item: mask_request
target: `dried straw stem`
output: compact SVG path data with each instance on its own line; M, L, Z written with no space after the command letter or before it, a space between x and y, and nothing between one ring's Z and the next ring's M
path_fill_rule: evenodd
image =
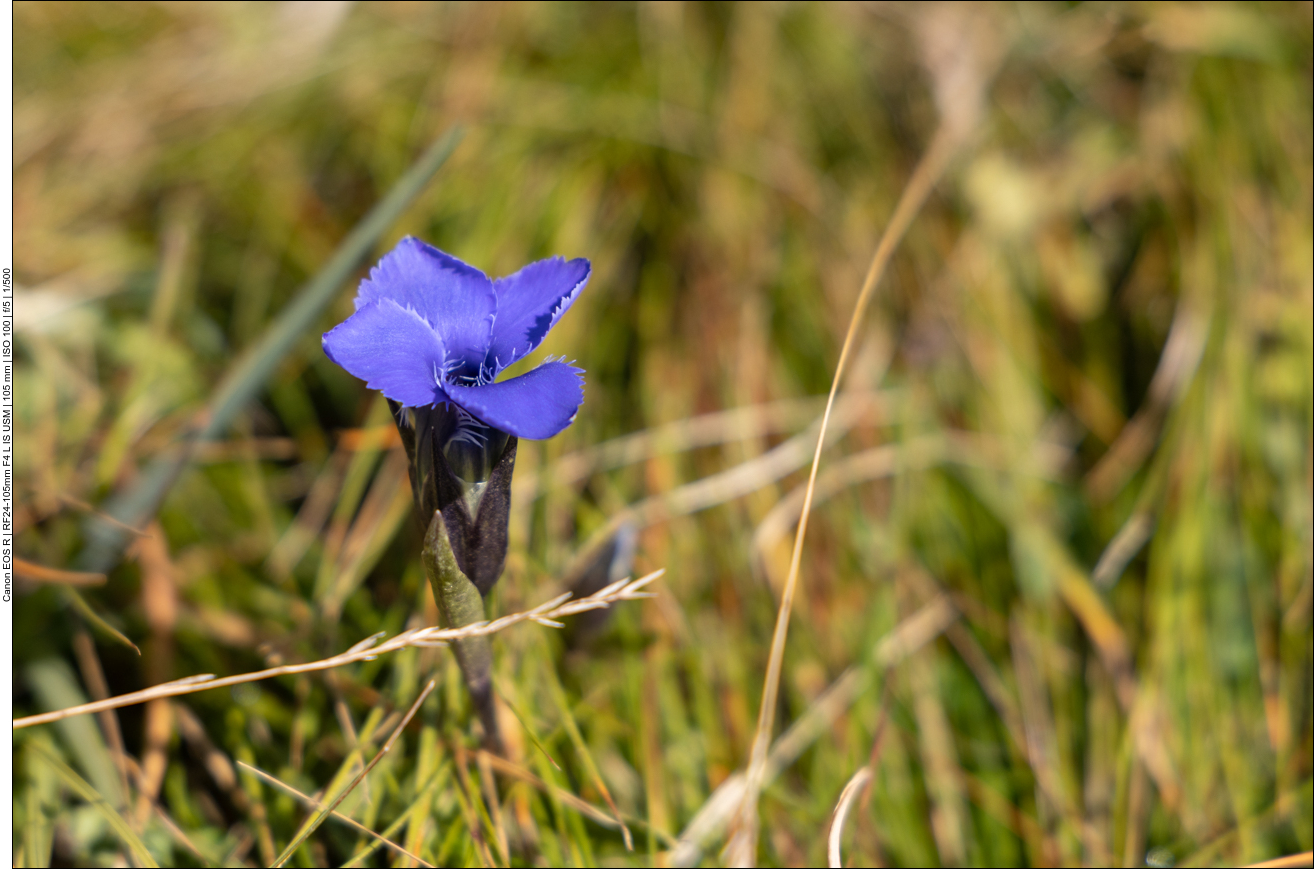
M757 829L756 818L757 804L770 746L789 620L797 588L802 553L821 455L834 404L855 339L876 285L883 274L896 247L946 166L961 138L955 129L942 125L909 180L873 256L852 315L828 396L814 453L788 574L778 612L737 830L728 849L728 863L745 866L755 864Z
M828 841L828 867L842 867L841 848L841 840L845 822L854 800L872 778L872 770L870 766L864 766L855 773L842 791L834 811Z
M442 646L455 640L491 635L519 623L530 621L549 627L563 627L557 619L610 606L615 603L651 597L641 590L660 577L665 570L658 570L639 579L618 581L587 597L571 601L569 593L564 593L533 609L505 616L489 622L481 622L458 628L426 627L407 631L381 644L382 633L367 638L339 655L309 663L280 666L250 673L221 678L208 674L192 676L139 691L73 707L14 720L12 727L16 729L53 722L74 716L143 703L156 699L193 693L281 676L326 670L375 658L380 655L415 646Z

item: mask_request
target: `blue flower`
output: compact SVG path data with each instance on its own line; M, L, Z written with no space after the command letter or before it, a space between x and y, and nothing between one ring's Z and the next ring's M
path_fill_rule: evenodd
M323 336L324 351L337 364L402 406L420 409L449 403L469 425L457 428L455 440L488 438L486 427L522 438L547 439L571 424L583 399L582 370L560 361L547 361L523 375L497 383L497 374L534 350L574 302L588 281L591 268L588 260L556 257L531 263L512 275L491 281L483 272L415 238L407 237L379 261L359 287L353 315Z

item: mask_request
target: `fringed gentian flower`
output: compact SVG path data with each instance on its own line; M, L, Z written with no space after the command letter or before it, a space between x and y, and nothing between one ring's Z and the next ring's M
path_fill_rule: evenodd
M409 236L379 262L359 287L353 315L322 337L329 358L389 398L410 460L411 481L422 524L428 526L435 511L441 511L456 563L484 596L499 578L506 555L510 484L518 438L547 439L571 424L583 399L582 370L550 359L524 374L498 383L497 374L534 350L574 302L590 277L588 260L553 258L536 262L507 277L490 280L482 271Z

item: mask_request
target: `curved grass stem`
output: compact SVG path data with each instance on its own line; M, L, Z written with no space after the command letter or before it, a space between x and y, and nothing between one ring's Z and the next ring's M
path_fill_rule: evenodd
M798 585L803 543L805 539L821 456L835 401L855 339L876 286L884 272L895 249L961 141L961 132L942 124L911 176L872 258L850 320L823 414L798 524L789 570L778 611L755 735L736 829L727 849L728 864L739 866L756 865L757 803L766 767L778 698L784 650L792 608Z

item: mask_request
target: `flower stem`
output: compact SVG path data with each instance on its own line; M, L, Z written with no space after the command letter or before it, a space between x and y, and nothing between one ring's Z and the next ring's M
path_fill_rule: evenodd
M456 628L486 620L483 599L475 585L466 577L457 564L441 513L435 510L426 535L422 561L445 627ZM492 656L490 639L484 636L456 640L453 645L457 660L483 727L486 748L500 755L504 753L496 716L492 687Z

